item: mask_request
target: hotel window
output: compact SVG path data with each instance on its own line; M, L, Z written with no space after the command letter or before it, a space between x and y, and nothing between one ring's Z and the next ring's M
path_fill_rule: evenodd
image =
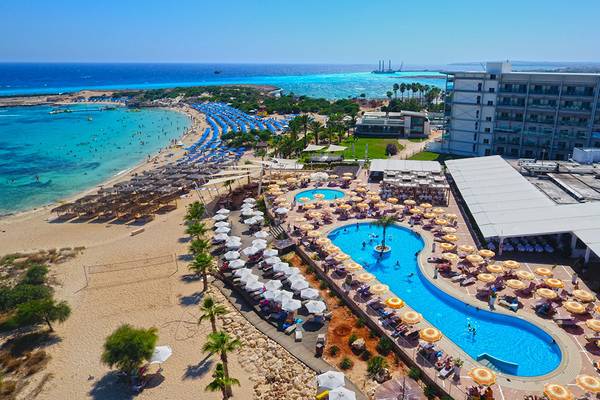
M485 120L488 122L491 122L492 121L492 117L488 116L488 118L487 116Z
M485 149L485 154L483 155L487 156L491 155L490 153L490 149Z
M488 126L488 128L486 128L485 127L484 132L488 133L492 131L491 130Z
M489 144L489 139L483 139L483 144Z
M477 96L476 100L476 104L480 104L481 102L481 96Z
M497 150L496 151L498 155L502 155L504 152L504 147L497 147Z
M496 80L496 74L491 74L490 76L490 80Z
M489 100L487 103L488 106L493 106L493 101Z
M495 88L490 88L488 89L490 93L494 93L495 92Z

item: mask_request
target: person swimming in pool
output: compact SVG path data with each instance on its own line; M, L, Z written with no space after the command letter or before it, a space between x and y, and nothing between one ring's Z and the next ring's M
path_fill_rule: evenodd
M400 263L398 259L395 264L395 268L396 270L400 269Z
M366 242L364 240L362 243L362 249L365 249L366 246Z

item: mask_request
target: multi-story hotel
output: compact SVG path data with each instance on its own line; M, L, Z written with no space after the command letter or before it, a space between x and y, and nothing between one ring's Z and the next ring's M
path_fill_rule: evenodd
M474 156L500 155L512 157L564 160L570 158L574 148L600 148L600 74L519 72L512 72L511 63L487 63L486 72L447 72L446 94L446 132L441 143L441 151L457 155Z

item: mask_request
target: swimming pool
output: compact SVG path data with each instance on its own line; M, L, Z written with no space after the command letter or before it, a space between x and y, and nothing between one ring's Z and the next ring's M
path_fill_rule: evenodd
M305 197L310 199L310 201L320 200L314 197L317 194L322 194L323 196L322 200L333 200L344 197L345 195L343 191L334 189L318 188L320 189L313 189L307 190L300 192L295 196L294 200L298 203L304 203L300 199Z
M334 230L328 235L332 242L367 270L375 275L380 282L389 285L390 289L408 304L475 360L484 358L501 360L507 362L491 361L500 372L527 377L544 375L551 372L560 364L562 355L559 347L550 335L535 325L519 318L492 312L468 305L444 292L431 283L422 273L417 263L417 254L425 247L421 237L411 230L400 226L391 226L387 228L386 244L392 247L390 254L379 261L373 247L381 241L382 228L370 223L348 225ZM475 335L468 331L469 324L477 329ZM365 248L361 245L364 241Z

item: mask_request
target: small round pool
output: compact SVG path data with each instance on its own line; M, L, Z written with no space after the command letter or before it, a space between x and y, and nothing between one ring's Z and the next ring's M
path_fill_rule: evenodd
M302 203L314 201L319 200L333 200L344 197L345 195L343 191L335 189L320 188L318 189L313 189L307 190L300 192L295 196L294 200L298 203ZM305 201L305 198L310 199ZM323 196L321 199L319 195ZM317 197L314 196L317 195Z

